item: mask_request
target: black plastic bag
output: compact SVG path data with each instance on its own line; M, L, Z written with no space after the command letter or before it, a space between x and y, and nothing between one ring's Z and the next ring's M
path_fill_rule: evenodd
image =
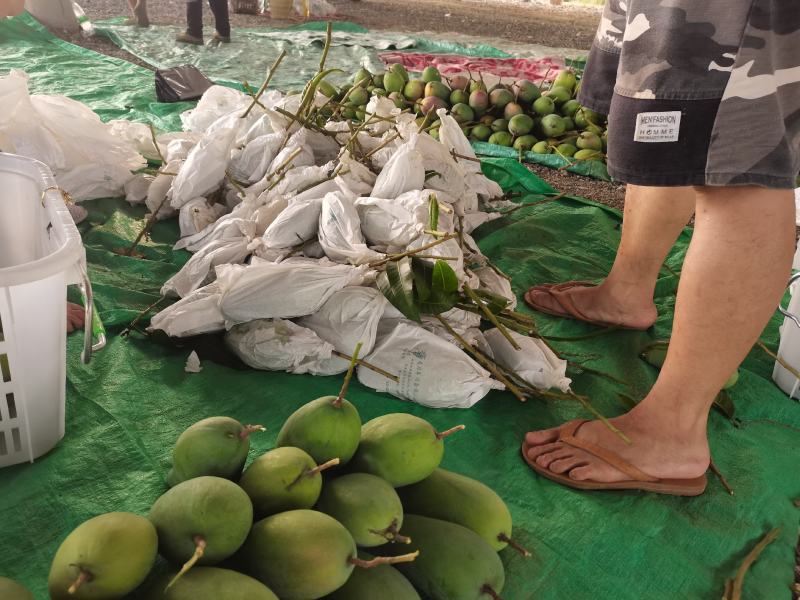
M175 102L193 100L201 97L204 92L214 84L193 65L184 65L172 68L157 70L155 76L156 97L159 102Z

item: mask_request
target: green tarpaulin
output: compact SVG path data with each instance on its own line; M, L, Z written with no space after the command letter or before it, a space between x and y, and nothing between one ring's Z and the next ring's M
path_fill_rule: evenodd
M751 546L774 526L783 532L748 573L743 597L747 600L789 600L800 511L792 504L800 495L798 471L800 405L780 392L770 379L771 360L756 349L744 363L739 384L732 391L739 427L714 411L709 426L713 456L736 493L731 497L713 477L707 493L695 500L633 493L584 493L562 488L531 473L518 454L523 433L587 414L576 402L519 402L506 392L493 392L470 410L431 410L353 385L349 395L365 420L389 412L404 411L422 416L441 429L463 422L468 429L448 440L443 466L485 481L508 501L515 520L515 537L534 554L527 560L506 549L501 555L507 568L506 600L634 600L717 599ZM122 339L118 333L142 309L155 300L162 282L181 267L188 255L170 250L178 234L175 221L158 223L141 259L119 256L111 250L130 243L143 223L144 208L131 208L119 199L86 203L91 213L82 228L99 310L109 330L109 345L87 366L79 364L80 335L68 338L67 437L49 454L35 463L0 469L0 574L20 580L44 600L49 562L63 537L83 520L105 511L126 510L143 514L164 489L170 449L181 430L201 417L223 414L268 427L266 433L254 437L251 457L270 448L284 419L307 400L338 390L340 379L241 370L208 359L218 343L200 348L203 371L193 375L183 371L189 349L164 346L137 333ZM477 231L482 250L513 279L517 294L532 282L601 278L611 264L619 237L620 216L613 210L578 199L568 198L517 211ZM637 354L650 339L669 337L677 278L690 235L687 230L677 243L655 290L660 317L653 332L617 332L555 346L591 367L626 381L626 386L601 376L573 370L574 388L608 416L627 409L621 395L641 399L657 375ZM0 23L0 71L24 67L31 73L37 92L66 93L104 111L140 116L117 103L122 98L143 112L151 100L149 86L119 95L139 73L134 67L58 44L52 59L70 53L85 66L88 81L99 81L92 68L104 69L109 85L81 98L81 84L71 82L27 51L9 53L19 45L8 36L21 25ZM522 202L534 202L553 190L512 159L486 159L483 170ZM593 331L589 326L539 315L536 319L545 335L570 337ZM772 348L777 344L777 315L763 337Z

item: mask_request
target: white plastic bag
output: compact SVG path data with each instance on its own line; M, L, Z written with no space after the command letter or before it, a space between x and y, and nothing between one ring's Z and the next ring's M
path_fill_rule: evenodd
M366 356L371 352L375 344L378 324L388 303L383 294L374 288L351 286L335 292L317 312L299 320L299 324L315 332L320 338L332 344L337 351L351 356L359 342L362 344L359 355ZM335 374L347 371L349 361L333 356L315 367L315 373Z
M64 189L77 201L123 196L125 192L125 186L135 175L125 166L103 163L87 163L58 173L57 178L59 185Z
M226 212L226 206L218 204L209 205L205 198L197 198L186 203L179 211L179 224L181 237L194 235L203 230L212 223L216 222L219 217Z
M491 347L495 360L498 364L515 372L525 381L537 389L545 390L555 388L563 392L568 392L571 382L566 376L567 361L559 359L541 340L525 336L512 331L508 331L521 349L517 351L497 328L488 330L484 334L485 338Z
M297 374L307 373L312 366L319 361L329 360L334 346L319 338L314 332L287 320L277 319L261 319L234 326L225 336L226 343L231 350L248 365L256 369L275 371L286 371Z
M425 170L422 155L414 147L415 140L413 136L411 140L401 146L383 168L377 178L371 196L378 198L393 199L406 191L422 189L425 183Z
M185 203L200 196L205 197L219 188L225 176L225 172L230 156L230 151L235 133L235 129L227 129L204 136L196 146L192 149L174 181L171 202L172 207L178 209Z
M493 389L505 389L501 383L491 378L490 374L460 349L414 323L403 320L384 320L379 324L377 342L372 352L364 360L400 378L398 383L360 365L357 371L359 381L367 387L427 406L435 408L467 408L472 406Z
M420 235L425 228L423 219L426 212L424 203L421 199L416 210L411 211L406 207L394 200L367 197L357 198L355 204L361 224L361 229L365 238L371 247L384 251L391 249L404 248Z
M481 173L481 168L476 155L469 141L458 123L453 117L449 115L447 109L438 109L437 114L440 119L439 136L440 142L446 149L448 153L454 152L459 155L471 158L473 160L458 158L458 164L465 173Z
M196 291L184 298L162 310L153 317L148 330L162 330L170 336L175 337L186 337L224 330L225 322L219 307L220 294L218 286L215 282Z
M351 285L362 285L368 268L336 264L329 261L318 261L306 259L290 259L279 263L254 261L248 266L226 265L216 270L222 291L221 308L224 317L233 324L263 318L291 318L313 314L338 290Z
M341 192L327 193L322 201L319 223L319 241L327 256L338 262L347 262L351 264L361 264L382 258L382 255L368 248L361 230L359 217L353 202L353 196Z
M240 109L243 113L252 101L250 97L240 91L224 86L214 85L204 92L195 108L182 113L180 117L184 130L200 133L205 133L209 126L223 116Z
M232 176L236 179L249 185L258 181L267 174L267 170L275 157L279 146L282 141L283 135L279 133L271 133L255 138L242 149L234 151L230 163L229 169Z
M170 140L167 146L164 155L164 159L168 162L175 160L185 160L199 140L184 138Z
M138 204L144 202L147 196L149 187L155 178L154 176L142 174L137 174L125 184L125 200L131 204Z
M301 129L292 135L284 148L277 153L266 172L268 174L274 174L282 166L284 170L288 170L289 166L292 168L315 165L315 160L314 153L309 143L309 132L305 129Z
M247 232L254 231L256 221L253 219L238 217L232 213L223 216L214 223L207 227L197 234L178 240L174 247L176 249L185 249L191 252L196 252L208 244L213 240L226 239L230 240L239 238L244 234L251 235Z
M175 160L164 166L162 173L158 174L149 186L145 203L148 209L152 213L158 211L157 218L161 220L172 217L176 212L167 197L171 190L175 177L173 174L179 172L183 165L183 161Z
M262 237L263 242L265 247L274 249L281 248L289 248L308 241L317 235L322 203L322 199L318 198L304 201L297 201L293 199L288 205L267 228Z

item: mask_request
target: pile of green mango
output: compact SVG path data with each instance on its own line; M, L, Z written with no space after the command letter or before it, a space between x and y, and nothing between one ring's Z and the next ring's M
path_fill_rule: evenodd
M247 463L251 434L264 428L244 425L229 417L211 417L194 424L182 433L172 451L172 468L167 478L169 489L154 502L147 517L121 512L102 514L81 524L67 536L54 556L48 581L51 600L139 599L144 600L377 600L420 600L421 595L432 600L490 600L500 598L506 577L498 552L509 546L524 555L528 553L511 539L512 518L507 506L495 492L476 480L440 468L446 438L465 428L459 425L441 433L424 419L405 413L385 414L362 424L357 408L343 397L355 363L354 359L340 394L313 399L290 416L278 434L275 448ZM2 598L28 600L25 590L12 582L0 579ZM159 554L172 565L170 572L154 567Z
M330 110L324 117L338 116L355 121L365 121L366 106L372 96L387 96L399 108L417 113L420 126L425 127L433 138L438 138L438 120L436 109L447 108L470 139L542 154L558 154L571 160L604 160L607 143L606 117L582 106L576 98L581 83L573 70L563 70L551 81L537 85L527 80L518 80L512 84L498 83L489 89L483 80L459 75L445 80L434 66L425 67L419 79L413 79L401 64L394 64L384 73L373 74L364 68L358 69L350 82L339 88L324 80L318 90L343 106L341 111Z

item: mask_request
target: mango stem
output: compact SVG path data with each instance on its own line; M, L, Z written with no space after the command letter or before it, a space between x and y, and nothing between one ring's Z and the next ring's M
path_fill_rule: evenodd
M400 534L399 531L397 519L394 519L389 527L383 530L370 530L370 533L384 537L389 543L396 543L409 544L413 541L407 536Z
M306 476L312 476L316 474L326 470L332 467L340 464L340 458L334 458L311 469L304 474Z
M258 432L262 432L267 431L265 427L261 425L251 425L249 424L244 426L242 431L239 433L241 439L247 439L251 433Z
M83 584L91 581L93 577L91 573L82 569L81 568L79 574L77 578L70 586L67 590L70 595L74 595Z
M451 428L442 432L436 432L435 435L438 440L441 440L457 432L465 429L467 427L462 424Z
M525 548L504 533L500 533L497 539L501 542L505 543L517 552L524 557L530 557L531 553Z
M350 557L348 561L351 564L360 568L367 569L383 565L389 565L414 561L419 554L419 550L409 554L392 557L377 557L367 561L356 557Z
M169 582L164 591L168 590L200 560L203 556L207 545L205 538L197 534L193 539L196 546L194 554L183 566L176 576Z
M489 584L484 584L481 588L481 594L485 594L490 596L494 600L503 600L493 589Z
M362 346L362 342L358 342L353 352L347 372L341 389L338 396L334 399L332 403L335 408L341 408L345 396L354 372L355 366L358 360L358 356Z

